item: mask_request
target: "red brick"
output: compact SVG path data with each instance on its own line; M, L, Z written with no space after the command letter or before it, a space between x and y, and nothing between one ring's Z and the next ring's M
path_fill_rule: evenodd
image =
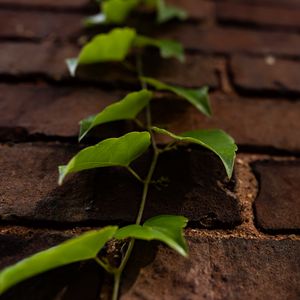
M300 230L300 188L299 184L300 180L300 160L295 161L260 161L253 163L254 170L258 177L260 187L258 196L254 204L257 224L262 230L280 231L284 230L285 232L290 231Z
M150 250L148 244L143 244L134 251L134 257L129 263L129 267L124 274L125 278L121 300L156 299L158 294L161 300L171 300L189 299L193 300L212 299L229 299L233 300L244 299L272 299L276 300L287 299L298 299L300 291L299 285L300 277L299 261L300 241L284 240L280 241L272 240L263 240L236 238L211 238L189 237L190 254L188 259L182 258L173 251L161 246Z
M276 6L272 6L265 4L261 4L253 5L253 3L227 2L217 2L217 8L216 6L217 15L217 19L223 22L231 22L248 25L250 24L258 26L267 26L285 28L283 27L296 29L300 28L300 10L292 7Z
M61 187L57 187L57 166L66 163L78 151L78 147L49 144L19 144L12 146L4 145L0 147L0 160L1 166L0 175L2 179L0 183L1 196L0 216L2 220L35 222L39 221L66 224L70 222L99 222L103 223L132 222L138 209L141 195L141 186L126 170L115 168L104 168L87 172L83 172L72 177ZM178 214L187 216L194 226L211 228L218 227L231 227L241 223L240 208L236 198L231 190L232 183L227 184L225 171L219 160L213 155L197 150L181 150L164 154L160 159L154 178L164 177L169 179L169 183L159 188L151 187L150 194L145 213L145 218L159 214ZM141 174L145 173L145 167L150 162L147 154L132 166Z
M228 95L217 93L211 93L211 99L213 112L213 116L210 118L205 117L193 107L185 102L170 98L161 99L161 101L154 102L153 109L154 121L166 127L172 131L179 132L203 128L221 128L233 136L239 145L257 146L274 148L292 151L300 151L300 125L299 121L300 109L300 102L296 101L289 101L285 99L248 98L238 97L234 95Z
M75 46L69 45L59 46L49 43L38 44L26 43L2 43L0 49L0 75L11 76L24 77L33 75L57 80L70 79L65 63L65 59L76 56L79 51ZM209 58L199 55L193 55L187 56L187 60L184 65L176 60L170 60L166 61L158 58L155 55L147 58L147 66L145 66L145 74L156 76L157 79L168 81L170 83L193 87L201 86L206 84L213 87L218 86L218 81L216 73L220 64L221 59ZM77 73L76 80L88 81L96 83L102 82L116 85L117 83L137 84L137 76L123 68L120 64L114 65L102 65L97 65L80 68ZM162 67L153 69L153 63L155 66L159 65ZM22 46L22 51L19 50Z
M281 94L296 93L300 93L300 63L296 61L277 59L272 57L258 58L237 55L232 57L231 62L231 69L234 84L239 88L250 91L271 91L281 93Z
M205 27L193 24L179 24L172 26L170 25L168 30L157 32L155 36L167 38L172 38L177 40L184 44L186 48L211 53L217 53L221 54L236 53L269 54L274 54L294 56L299 56L300 40L300 35L295 33L277 32L267 32L251 30L245 30L228 28L212 27Z
M83 16L78 14L68 14L60 12L44 12L8 10L0 10L0 37L5 38L17 38L40 39L52 38L53 39L67 40L77 38L82 30L82 25L81 23Z

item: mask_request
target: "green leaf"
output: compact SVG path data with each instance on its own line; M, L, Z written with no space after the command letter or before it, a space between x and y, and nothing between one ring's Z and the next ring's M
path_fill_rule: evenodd
M183 20L187 19L188 15L186 11L182 9L172 5L167 5L164 0L156 0L157 2L157 21L160 23L166 22L174 18L181 19L179 20Z
M181 97L185 99L193 105L200 111L204 114L208 116L211 116L211 109L209 101L208 91L208 87L205 86L205 87L197 89L184 88L182 87L174 86L166 84L155 79L154 78L142 77L141 79L158 90L165 90L170 91Z
M120 120L130 119L134 119L137 115L149 102L152 97L152 93L145 89L140 91L128 94L125 98L118 102L108 106L102 111L98 114L94 116L91 116L85 119L80 122L80 128L79 141L83 139L83 138L90 130L96 126L109 122Z
M111 239L115 233L118 227L114 226L106 227L100 230L87 232L78 237L69 240L59 245L38 253L2 270L0 273L0 295L13 286L22 281L29 278L52 269L72 263L95 258L105 243Z
M146 37L147 36L137 35L134 41L134 46L139 47L152 46L158 48L160 51L160 55L164 58L171 58L173 57L177 59L183 63L185 59L183 45L178 42L170 40L163 40Z
M216 154L221 160L225 168L227 174L229 178L231 178L233 170L236 155L237 147L232 137L231 137L223 131L218 129L206 130L199 130L186 132L180 135L176 135L166 130L157 127L153 127L153 130L158 133L166 135L178 141L198 144L210 150Z
M108 0L110 1L106 1L102 2L102 11L105 16L106 22L107 23L121 24L125 21L130 13L135 7L139 5L141 1L139 0Z
M102 167L119 166L128 167L131 162L137 158L147 150L150 144L150 136L149 132L131 132L118 138L110 138L100 142L97 145L88 147L82 150L70 160L68 164L59 167L59 184L62 184L64 179L68 174L90 169Z
M123 61L128 54L131 48L133 41L136 36L136 30L129 28L117 28L110 31L109 33L96 35L92 40L83 47L78 57L79 58L73 58L66 61L70 72L73 77L79 64L90 64L104 62Z
M160 215L152 218L148 220L142 225L130 225L122 228L117 231L114 237L118 239L122 239L131 238L140 239L149 241L152 240L158 240L168 245L168 246L184 256L188 256L188 251L186 242L183 236L183 228L185 228L188 220L184 217L180 216L164 215Z

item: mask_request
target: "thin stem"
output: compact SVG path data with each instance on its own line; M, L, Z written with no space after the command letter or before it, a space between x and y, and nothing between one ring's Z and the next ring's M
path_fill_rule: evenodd
M127 168L127 169L136 179L142 183L144 183L144 180L142 179L141 178L129 165Z
M146 108L146 112L147 130L150 132L153 151L153 155L150 167L146 178L143 182L143 188L142 197L138 213L136 219L136 224L140 225L143 215L147 199L149 189L149 185L151 184L152 179L157 163L160 152L157 146L152 129L152 125L151 112L150 104L148 104ZM131 239L125 254L120 265L118 269L115 270L114 275L114 284L113 291L112 300L117 300L119 295L120 283L122 273L125 268L130 257L135 243L135 239ZM146 82L142 80L143 72L141 55L140 52L137 56L137 70L141 85L143 89L147 88ZM129 166L128 170L137 178L139 177Z
M120 286L121 274L120 272L116 272L114 275L114 285L113 289L112 300L118 300L119 290Z
M103 268L109 273L113 274L114 273L114 269L109 265L107 264L97 257L95 257L94 260Z

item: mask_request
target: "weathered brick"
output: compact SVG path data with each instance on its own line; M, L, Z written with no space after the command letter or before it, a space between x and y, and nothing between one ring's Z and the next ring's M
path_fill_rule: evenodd
M156 33L157 37L172 38L177 40L184 44L186 48L211 53L217 53L221 54L236 53L269 54L273 54L295 56L299 57L299 53L297 50L300 46L300 37L297 33L275 32L267 32L251 30L244 30L232 28L210 27L205 27L193 24L180 24L176 25L170 25L168 29Z
M231 94L211 93L211 99L213 116L210 118L205 117L193 107L185 102L170 98L163 99L153 102L153 111L154 121L162 126L166 127L170 130L176 132L181 132L203 128L221 128L233 136L239 145L256 146L281 149L291 151L300 151L300 125L299 121L300 109L300 103L297 101L289 101L286 99L279 99L255 98L239 97Z
M1 296L1 300L11 299L33 299L37 300L70 299L98 299L99 288L103 281L103 272L101 268L92 261L81 264L74 264L55 269L27 280L14 287ZM70 234L66 234L57 231L16 229L14 228L11 233L7 230L0 234L0 269L16 262L37 252L56 245L70 237Z
M234 238L222 239L189 237L190 252L189 259L184 258L164 247L160 247L149 250L149 245L144 244L137 247L129 267L124 274L125 278L121 300L150 299L156 299L157 294L161 300L170 300L189 299L193 300L206 299L272 299L276 300L287 299L298 299L300 292L299 284L300 278L299 259L300 241L282 240L283 241Z
M212 118L206 118L187 102L178 99L167 95L157 95L152 104L154 122L175 132L181 132L193 129L206 128L222 128L234 137L239 145L269 147L296 152L300 151L299 124L300 105L299 101L288 101L284 99L258 99L244 98L218 93L212 93L211 98L213 113ZM75 138L78 133L78 121L87 116L98 112L108 105L124 96L126 92L110 91L105 91L93 88L56 87L46 86L18 85L16 89L9 85L0 85L0 140L4 141L11 140L24 140L29 135L37 135ZM96 131L100 137L106 137L110 135L118 135L133 127L128 123L112 124ZM274 131L274 125L275 121L277 125Z
M78 122L82 119L103 109L109 104L121 98L121 93L115 92L106 92L102 90L91 88L79 88L67 87L55 88L47 86L19 85L16 89L9 85L0 85L0 111L1 116L0 127L1 129L0 134L2 140L7 140L7 137L20 137L20 129L24 135L23 139L30 135L42 135L64 137L73 137L77 136L79 127Z
M260 185L259 194L254 204L257 224L261 229L275 231L285 230L287 231L300 230L300 189L299 185L300 179L300 161L260 161L253 163L253 167L256 174L257 174Z
M258 26L268 26L282 28L292 28L296 29L300 28L300 13L299 9L294 9L293 7L277 6L271 6L267 4L259 4L253 5L253 3L235 2L217 2L216 6L217 18L219 20L222 22L227 22L237 24L241 24L248 25L250 24Z
M75 14L69 14L61 12L40 12L28 11L6 10L0 10L0 37L5 38L17 38L40 39L44 39L48 38L64 40L73 39L79 36L82 29L81 20L82 22L83 15Z
M55 45L51 43L36 44L28 43L2 43L0 49L0 75L5 76L28 77L32 76L49 78L55 80L70 79L64 59L76 56L79 52L78 48L67 44L63 47ZM145 68L145 73L149 76L156 76L157 79L168 81L170 83L191 87L198 87L204 85L208 85L215 88L218 84L216 72L220 64L220 59L213 58L209 58L199 55L191 55L187 56L186 63L182 64L176 60L171 60L165 61L154 54L147 56ZM117 85L118 83L137 84L137 75L123 68L119 65L108 65L102 64L78 68L79 69L75 80L87 81L97 83L102 82ZM153 64L162 66L159 68L153 68ZM22 44L22 51L19 50Z
M77 147L69 147L58 145L18 144L11 147L6 145L1 146L1 169L0 174L2 179L0 183L1 196L0 201L0 215L2 220L25 220L33 222L37 220L62 223L95 221L113 223L123 221L132 222L138 209L141 195L141 186L126 170L113 168L100 169L79 174L72 177L61 187L57 187L57 166L66 163L78 149ZM183 150L172 152L162 155L154 178L166 177L169 183L151 188L149 199L146 209L145 218L159 214L179 214L186 215L195 226L208 227L231 227L241 222L239 203L231 190L231 183L227 184L224 168L215 156L198 150ZM146 155L132 166L142 173L150 158Z
M258 58L249 57L241 55L232 56L231 63L231 69L234 84L239 88L248 91L260 91L275 92L283 94L296 93L300 93L300 62L289 60L277 59L272 57Z

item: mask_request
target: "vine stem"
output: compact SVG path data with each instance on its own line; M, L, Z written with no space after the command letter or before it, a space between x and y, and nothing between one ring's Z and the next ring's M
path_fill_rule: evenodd
M147 128L151 136L151 142L153 150L153 154L151 164L147 175L143 183L143 189L142 196L135 224L140 225L143 215L145 208L146 203L149 189L152 179L157 163L160 152L157 146L152 129L152 125L151 112L150 104L148 104L146 108L146 114ZM123 272L131 255L135 243L135 239L131 239L128 245L128 247L120 265L118 269L114 270L113 275L114 273L114 285L113 289L112 300L118 300L121 278ZM143 75L142 66L141 54L138 52L137 59L137 69L139 78L143 89L147 89L147 84L142 79ZM136 177L134 173L133 175L137 178L138 174ZM131 172L132 174L132 170L128 170Z

